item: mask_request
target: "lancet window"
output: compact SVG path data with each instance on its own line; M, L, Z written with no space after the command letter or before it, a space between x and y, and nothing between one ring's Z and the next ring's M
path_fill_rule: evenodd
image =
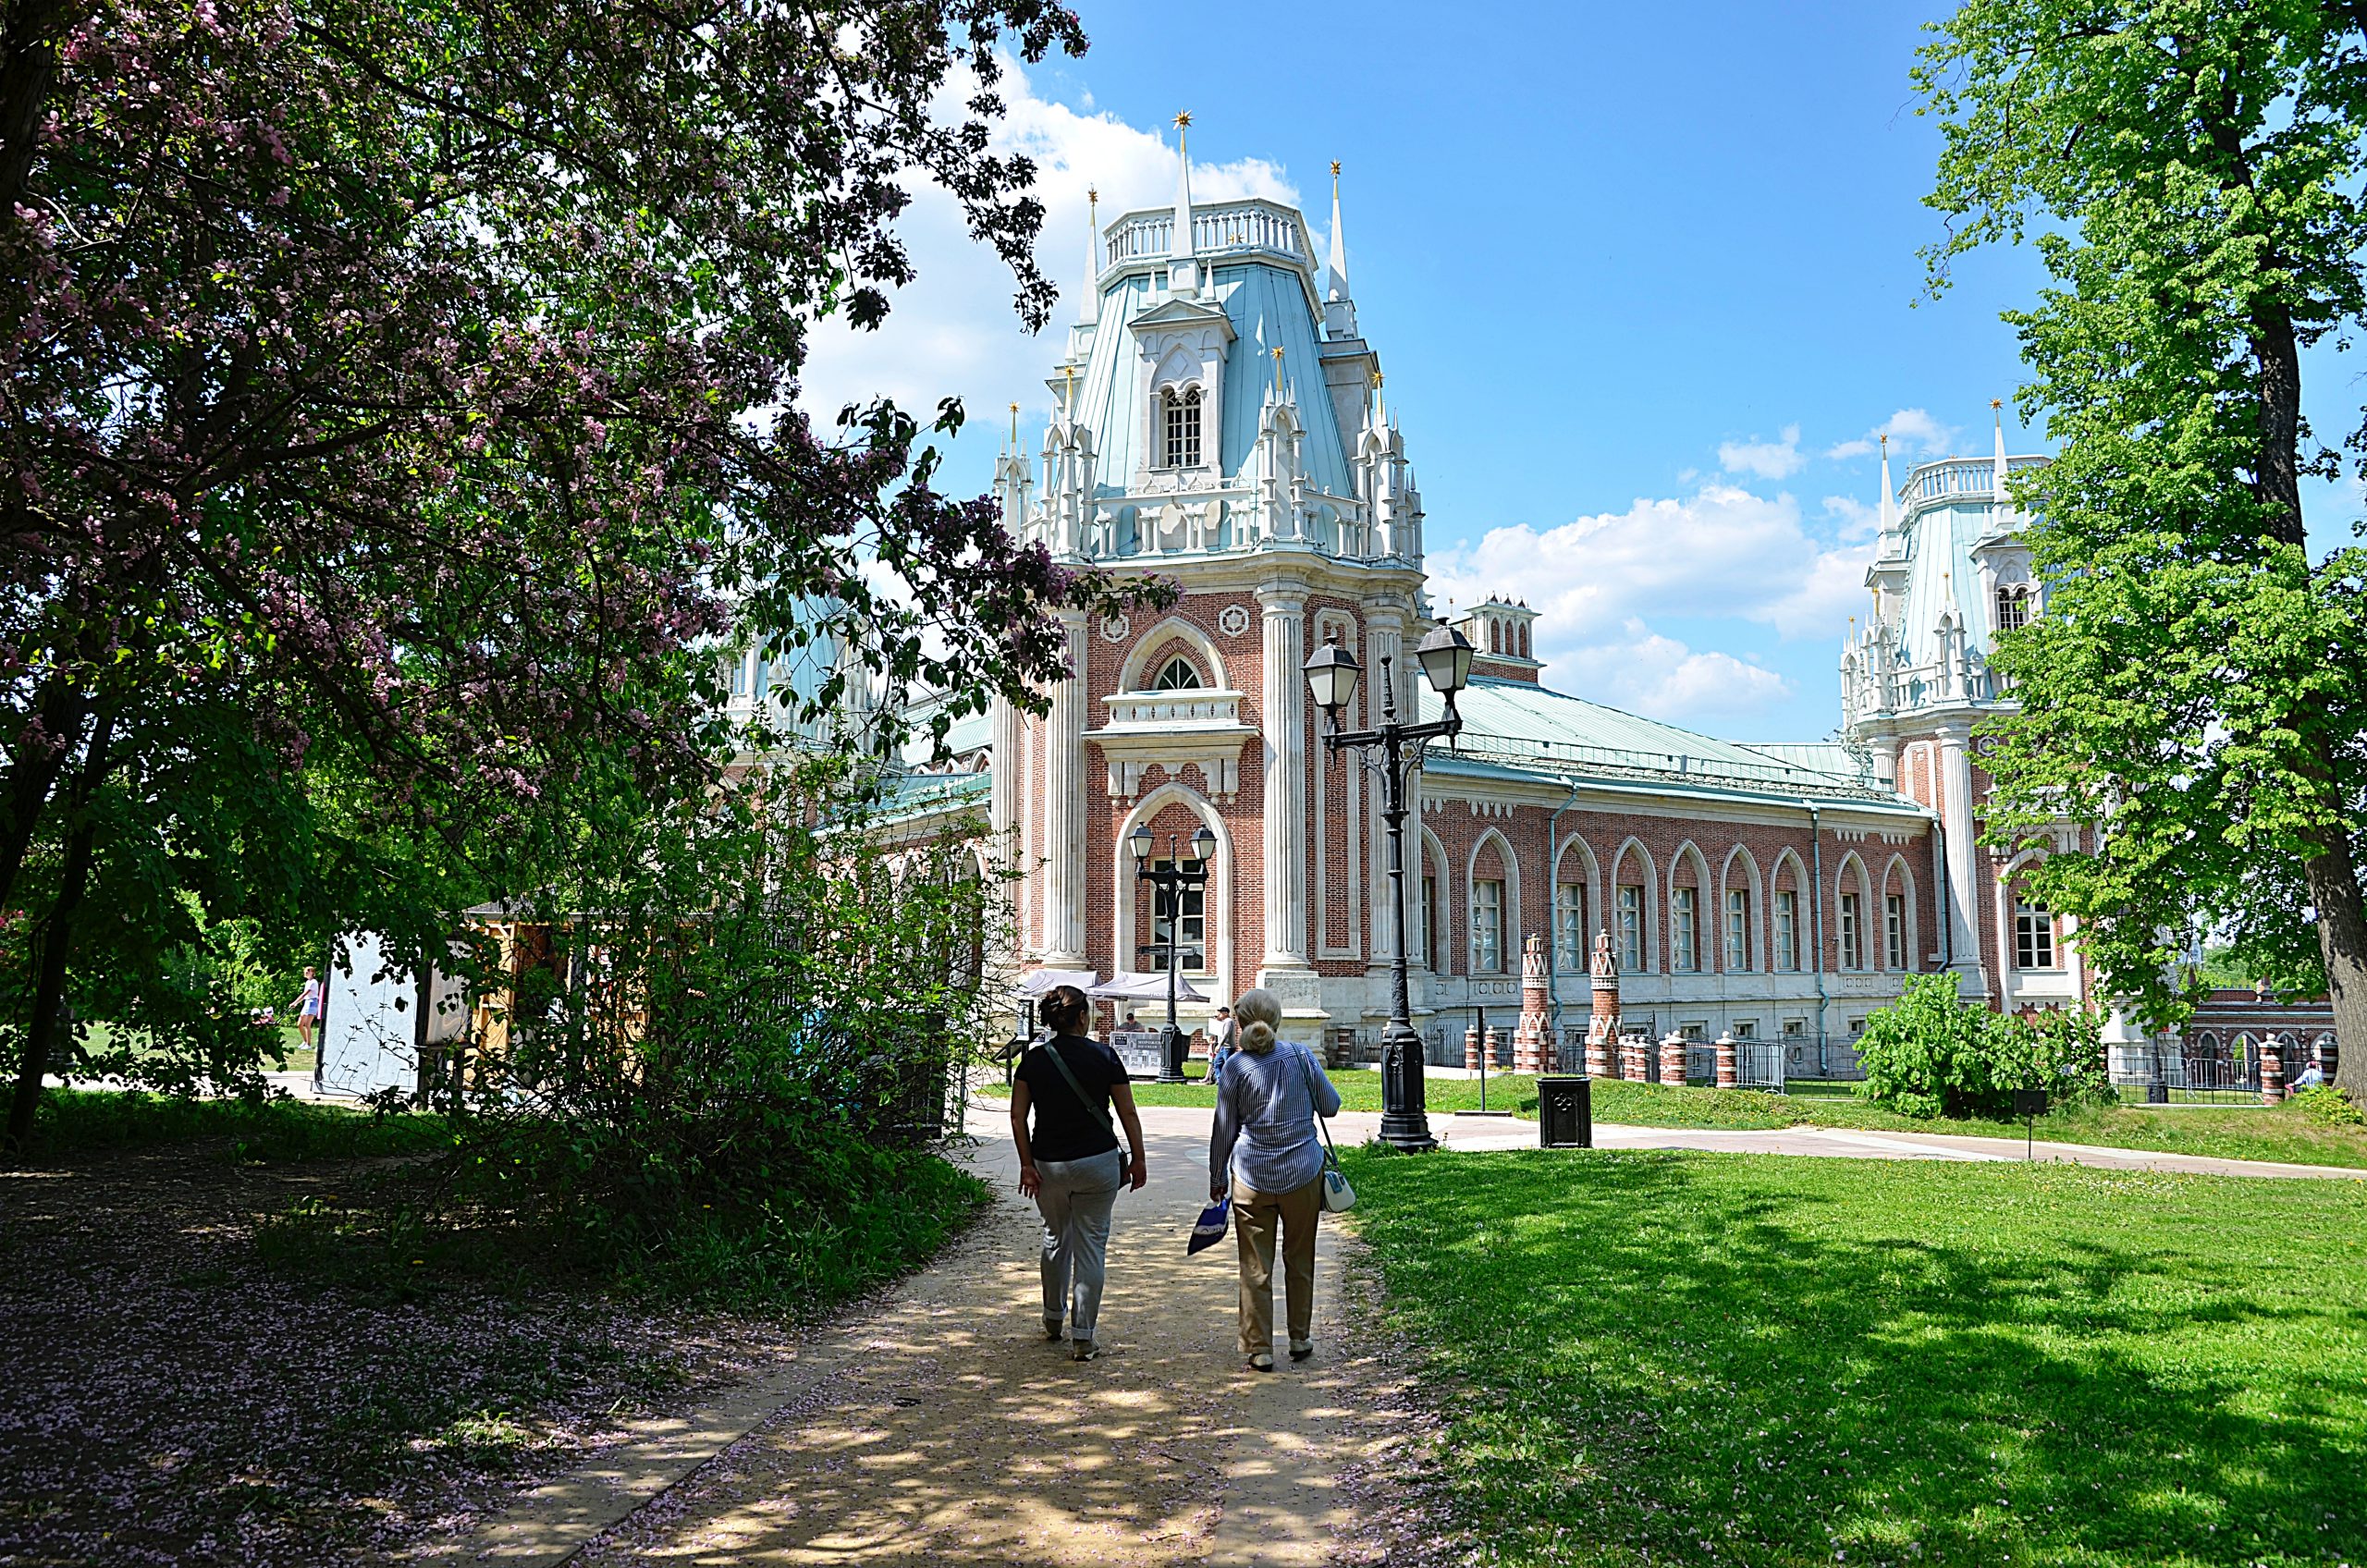
M1201 463L1202 437L1202 401L1199 387L1194 386L1180 393L1171 387L1161 394L1163 468L1196 467Z
M1169 660L1159 671L1153 683L1153 689L1159 691L1201 690L1202 682L1198 670L1187 660L1179 656Z

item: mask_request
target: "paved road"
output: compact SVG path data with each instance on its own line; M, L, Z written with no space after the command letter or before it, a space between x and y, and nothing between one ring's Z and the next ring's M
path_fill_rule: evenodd
M981 1101L968 1125L986 1141L967 1158L1000 1194L991 1215L965 1243L855 1321L825 1329L791 1368L737 1395L709 1418L654 1425L644 1440L585 1474L542 1488L476 1539L453 1544L449 1560L521 1564L938 1564L1111 1568L1331 1562L1354 1523L1334 1479L1388 1437L1367 1413L1373 1371L1347 1343L1339 1259L1328 1228L1318 1251L1318 1357L1267 1376L1246 1372L1234 1350L1235 1268L1230 1243L1187 1260L1184 1243L1207 1192L1208 1111L1145 1108L1151 1184L1119 1200L1100 1329L1104 1358L1080 1366L1040 1337L1033 1207L1018 1197L1005 1106Z

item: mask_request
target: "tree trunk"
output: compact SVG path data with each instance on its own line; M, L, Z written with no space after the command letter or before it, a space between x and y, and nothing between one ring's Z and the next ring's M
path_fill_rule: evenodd
M28 748L10 762L0 788L0 909L6 909L70 749L69 740L80 729L85 714L80 693L61 680L53 682L36 705L43 728L48 735L61 738L56 750Z
M2324 851L2303 864L2309 894L2317 911L2318 937L2333 1010L2338 1055L2335 1082L2360 1101L2367 1103L2367 912L2347 832L2338 823L2324 831Z
M75 917L88 884L97 824L89 808L108 766L114 719L103 714L93 732L73 789L66 850L57 895L43 924L31 1017L28 1019L15 1092L0 1152L15 1153L27 1142L57 1031Z
M21 0L9 6L4 32L0 32L0 213L13 214L24 190L33 156L37 134L48 99L55 69L57 35L66 19L66 6L55 0Z

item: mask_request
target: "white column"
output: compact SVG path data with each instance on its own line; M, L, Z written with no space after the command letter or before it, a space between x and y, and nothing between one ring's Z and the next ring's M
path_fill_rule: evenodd
M1947 867L1951 967L1963 974L1981 974L1980 926L1976 924L1980 908L1981 876L1972 808L1972 780L1967 746L1968 731L1962 723L1950 723L1939 729L1940 779Z
M1087 642L1085 618L1081 612L1064 611L1061 614L1071 676L1053 686L1047 729L1043 802L1047 826L1045 878L1046 913L1045 964L1056 968L1083 968L1085 962L1083 902L1086 883L1084 843L1085 815L1085 681Z
M1019 848L1014 839L1020 766L1018 710L999 695L990 704L989 827L988 863L999 870L1015 869L1019 862ZM1013 916L1012 933L1015 946L1024 952L1028 946L1024 925L1024 904L1017 884L1005 880L999 888Z
M1262 710L1264 763L1263 846L1265 950L1261 963L1260 985L1268 984L1271 971L1307 971L1306 861L1307 790L1306 747L1305 591L1294 585L1271 584L1259 590L1263 631Z

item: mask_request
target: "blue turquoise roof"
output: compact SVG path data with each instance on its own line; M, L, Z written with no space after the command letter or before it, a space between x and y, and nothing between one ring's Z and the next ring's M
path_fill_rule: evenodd
M1248 261L1217 265L1201 299L1222 307L1235 337L1227 358L1219 460L1227 478L1239 476L1257 437L1260 410L1278 374L1271 349L1283 349L1280 377L1294 389L1304 433L1300 466L1313 487L1337 496L1355 496L1348 440L1338 426L1319 361L1320 333L1301 275L1282 264ZM1077 416L1095 433L1098 497L1121 496L1142 460L1148 430L1136 339L1129 325L1136 316L1170 300L1153 277L1138 272L1117 278L1103 293L1090 354L1077 385Z

